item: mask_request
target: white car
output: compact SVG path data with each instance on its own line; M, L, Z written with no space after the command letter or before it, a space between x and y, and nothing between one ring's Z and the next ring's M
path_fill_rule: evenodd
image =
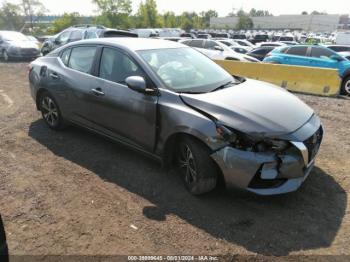
M260 61L252 57L242 54L236 52L221 42L209 39L194 39L190 40L186 40L180 41L181 43L191 47L194 48L200 52L204 54L213 60L233 60L247 62L260 62Z
M266 46L273 47L279 47L287 45L285 43L277 42L260 42L262 43L257 43L257 47L268 47Z
M239 53L245 54L249 52L254 49L252 47L244 46L243 46L231 39L215 39L218 41L224 44L236 52Z
M335 38L335 43L338 45L350 45L350 32L338 32Z

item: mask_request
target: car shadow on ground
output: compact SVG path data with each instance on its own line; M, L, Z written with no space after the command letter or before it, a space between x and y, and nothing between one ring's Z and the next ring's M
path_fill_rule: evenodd
M241 246L250 251L264 255L286 255L294 251L309 250L329 247L336 236L344 216L347 203L347 194L331 175L316 167L300 189L294 193L271 197L265 197L257 196L241 190L216 190L211 193L199 197L191 196L184 188L180 179L175 171L161 169L157 163L129 149L76 127L72 127L62 132L56 132L48 129L42 120L38 120L30 125L29 135L56 155L62 157L91 171L106 181L111 182L150 201L152 205L144 207L142 211L145 217L158 221L166 221L167 215L174 214L190 224L206 232L215 238L224 240L230 243Z

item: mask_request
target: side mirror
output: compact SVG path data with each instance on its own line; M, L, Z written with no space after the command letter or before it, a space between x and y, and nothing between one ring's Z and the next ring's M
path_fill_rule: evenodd
M330 59L340 62L341 61L343 61L343 58L337 55L334 55L330 56Z
M131 76L127 78L126 77L125 81L128 87L133 90L140 93L151 93L149 94L156 92L154 91L156 90L147 88L147 86L146 82L144 78L140 76Z
M216 46L215 45L214 50L220 51L224 51L224 49L220 46Z

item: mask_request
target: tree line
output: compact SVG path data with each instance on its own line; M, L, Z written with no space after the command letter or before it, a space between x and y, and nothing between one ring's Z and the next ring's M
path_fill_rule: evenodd
M133 12L131 0L91 0L97 7L97 15L93 17L91 22L113 28L123 29L134 28L181 28L187 31L191 29L202 29L210 27L210 19L214 17L218 17L218 13L214 10L203 11L199 13L193 12L184 12L178 15L171 11L166 12L162 14L158 13L157 5L155 0L145 0L141 2L136 12ZM0 30L17 30L26 31L35 34L54 34L72 25L86 23L86 18L77 13L66 13L49 25L36 23L38 18L48 12L44 5L38 0L21 0L19 4L10 3L5 1L0 8ZM251 17L260 16L273 16L268 10L257 10L252 8L248 13L241 9L236 12L233 10L226 16L238 18L237 28L230 29L252 29L254 25Z

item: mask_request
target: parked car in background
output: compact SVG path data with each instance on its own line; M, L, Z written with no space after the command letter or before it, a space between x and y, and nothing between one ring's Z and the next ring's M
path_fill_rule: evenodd
M333 50L333 51L338 52L350 52L350 45L325 45L325 47L326 47Z
M295 37L293 36L280 36L277 41L281 42L286 41L291 42L295 42Z
M348 32L338 32L335 37L335 44L340 45L350 45L350 31L346 31Z
M106 28L102 26L84 25L76 25L65 30L53 37L48 39L43 43L41 51L43 55L45 55L57 48L68 43L85 39L101 38L110 37L138 37L138 35L129 31Z
M349 60L350 60L350 52L338 52L338 54L344 57Z
M168 40L169 41L177 42L181 40L188 39L192 39L190 38L176 37L159 37L159 38L157 37L156 39Z
M180 37L185 38L192 38L193 39L197 37L192 33L182 33L181 35L180 33Z
M269 38L270 37L266 34L256 34L251 40L250 38L250 42L254 44L256 44L262 42L267 42Z
M286 44L278 42L260 42L262 43L257 43L256 46L259 47L276 47L285 46Z
M288 45L298 45L299 43L295 41L278 41L281 43Z
M32 42L40 49L41 49L42 44L37 38L33 36L29 36L27 35L28 40Z
M239 45L248 47L252 49L256 48L256 45L253 44L247 40L242 39L244 40L238 39L233 39L233 41L237 42Z
M216 40L224 44L233 50L238 53L245 54L253 49L251 47L243 46L239 45L238 43L231 39L218 39Z
M121 38L105 38L70 43L39 59L30 64L29 77L31 94L47 126L52 129L59 130L66 124L73 123L140 151L168 165L174 165L189 192L195 195L203 194L214 189L221 178L227 187L238 187L260 195L271 195L291 192L298 189L311 172L322 140L323 130L320 120L311 108L292 94L279 87L255 80L235 78L214 62L195 50L178 43L153 39Z
M271 51L275 49L275 47L270 46L266 46L262 47L259 47L255 49L254 49L246 54L257 59L261 61L263 61L267 54L271 52Z
M305 39L304 43L307 44L312 45L323 44L325 43L324 39L323 39L319 37L309 37Z
M197 38L202 39L208 39L212 38L210 34L199 34L198 33Z
M28 39L28 37L23 34L19 32L13 31L0 31L0 57L6 61L14 59L34 59L41 56L40 50L37 45L37 44L32 41Z
M214 40L206 39L192 39L194 40L189 40L179 41L182 43L191 47L195 48L202 53L214 60L231 60L251 62L258 62L260 61L252 57L242 54L236 52L224 44Z
M231 38L234 39L238 39L243 40L247 39L247 36L244 34L232 34Z
M284 47L275 49L267 55L263 61L265 62L283 64L314 67L331 68L338 69L340 77L342 78L341 93L346 95L350 95L350 61L332 50L323 46L297 45L299 46Z
M230 38L230 35L227 33L215 33L215 38L226 38L226 39Z
M144 28L141 28L137 29L132 29L129 31L137 35L138 37L143 38L155 37L159 37L159 35L158 31L154 29Z

